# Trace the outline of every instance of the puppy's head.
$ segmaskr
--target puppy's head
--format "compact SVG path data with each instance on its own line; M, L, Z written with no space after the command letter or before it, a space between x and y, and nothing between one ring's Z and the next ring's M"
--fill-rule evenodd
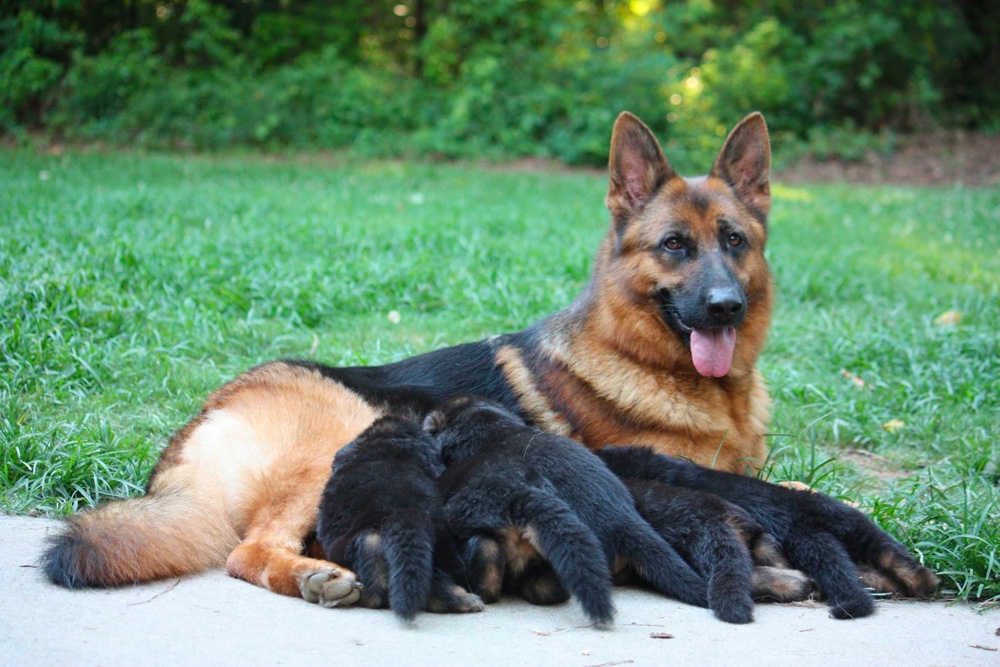
M417 422L393 416L387 416L376 420L354 440L339 450L336 455L333 464L334 471L358 463L377 460L395 460L414 464L435 476L444 471L439 444L429 433L425 432Z
M489 444L491 433L497 428L524 426L524 421L502 405L491 400L476 396L465 395L452 398L427 415L423 423L423 429L437 440L445 466L476 454L481 446Z

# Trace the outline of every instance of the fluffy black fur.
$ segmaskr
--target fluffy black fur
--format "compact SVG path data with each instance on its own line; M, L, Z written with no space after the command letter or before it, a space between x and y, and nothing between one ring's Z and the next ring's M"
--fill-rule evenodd
M625 479L626 486L632 494L641 515L696 571L707 579L709 606L719 619L732 623L750 623L753 619L754 600L770 600L789 601L806 599L811 591L810 582L804 574L787 568L776 542L746 511L710 493L665 485L657 481ZM615 580L619 583L629 583L631 572L625 571Z
M585 612L596 624L610 624L614 611L611 601L611 566L619 558L639 572L657 591L698 606L707 606L706 583L640 516L628 491L592 452L573 440L533 428L499 404L475 397L461 397L450 400L426 418L425 427L437 437L447 469L439 481L444 495L447 520L459 540L486 536L500 543L510 542L512 534L519 537L521 550L528 545L548 559L557 581L578 599ZM528 589L538 591L537 580Z
M709 492L737 505L745 510L777 539L792 566L814 579L827 598L833 617L841 619L858 618L874 613L873 598L858 579L867 577L878 585L911 597L927 597L933 593L937 584L936 576L917 562L901 544L879 528L863 513L835 499L816 493L790 490L758 479L709 469L639 447L608 447L600 451L601 458L611 470L622 478L652 480L673 486Z
M332 466L332 474L322 495L317 526L317 537L328 558L354 570L364 587L358 604L374 608L390 607L399 618L406 622L412 621L420 610L447 612L480 611L482 601L455 584L450 574L458 569L457 557L444 522L442 500L436 485L436 478L444 469L436 442L414 422L394 417L382 417L337 453Z

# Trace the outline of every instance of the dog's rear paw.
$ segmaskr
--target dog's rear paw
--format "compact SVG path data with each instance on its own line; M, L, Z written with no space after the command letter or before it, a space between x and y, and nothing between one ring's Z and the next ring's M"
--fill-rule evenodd
M353 605L361 596L362 584L356 581L354 574L331 567L307 571L300 579L300 590L303 598L307 601L329 608Z

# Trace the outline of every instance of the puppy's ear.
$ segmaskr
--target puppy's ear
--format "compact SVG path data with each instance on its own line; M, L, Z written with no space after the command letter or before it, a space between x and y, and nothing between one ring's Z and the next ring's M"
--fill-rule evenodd
M611 142L609 161L610 182L605 204L615 218L636 212L662 184L677 175L668 163L655 137L646 125L631 113L622 112L614 125Z
M433 436L435 436L445 428L446 424L446 416L442 410L434 410L425 417L422 426L423 430Z

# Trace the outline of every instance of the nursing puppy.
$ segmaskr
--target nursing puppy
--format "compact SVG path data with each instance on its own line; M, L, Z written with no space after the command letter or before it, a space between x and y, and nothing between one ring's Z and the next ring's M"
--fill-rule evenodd
M656 481L624 479L625 484L634 497L639 513L696 571L707 579L709 606L721 617L737 622L752 622L754 601L771 601L788 602L806 599L813 589L807 575L788 568L776 540L744 510L710 493L669 486ZM616 583L630 583L637 578L642 584L642 576L627 570L616 576ZM605 450L596 452L601 457Z
M603 626L612 623L614 610L611 601L611 566L618 560L637 571L656 591L695 605L707 607L706 583L640 516L626 487L593 453L571 439L527 426L523 420L495 402L467 396L449 400L425 419L425 428L436 436L447 468L439 481L444 496L447 521L458 539L488 538L502 544L516 540L518 549L531 549L549 561L556 578L579 602L592 621Z
M818 493L795 491L755 478L705 468L689 462L659 454L642 447L609 447L601 450L600 456L609 469L623 479L650 480L670 485L709 492L743 508L778 541L791 566L811 577L826 596L833 616L839 619L859 618L874 613L873 597L861 584L911 597L927 598L935 591L938 581L933 572L919 564L904 546L879 528L863 513L837 500Z
M444 469L436 442L414 422L394 417L382 417L336 454L329 479L320 502L317 536L328 558L354 570L363 586L358 604L372 608L390 607L402 621L411 622L420 610L439 612L473 612L483 610L482 600L455 584L450 574L458 569L457 556L444 522L442 499L436 487L436 478ZM329 607L337 606L345 597L336 587L341 581L335 577L312 588L318 589L316 602Z

